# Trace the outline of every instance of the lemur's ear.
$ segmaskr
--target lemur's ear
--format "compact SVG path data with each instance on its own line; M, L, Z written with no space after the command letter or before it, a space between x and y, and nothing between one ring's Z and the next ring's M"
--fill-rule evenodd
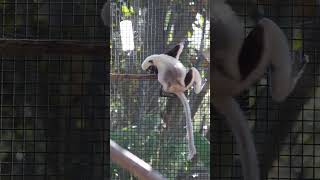
M177 59L179 59L180 54L181 54L184 47L184 42L181 42L174 47L174 48L169 51L165 53L164 54L168 55Z

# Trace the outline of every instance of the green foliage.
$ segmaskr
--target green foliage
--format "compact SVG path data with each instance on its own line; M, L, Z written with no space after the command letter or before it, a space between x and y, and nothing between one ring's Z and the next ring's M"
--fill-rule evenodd
M300 49L302 49L302 43L303 45L302 39L303 41L302 34L301 30L296 30L294 35L293 46L293 50L296 51Z
M152 117L151 115L148 117L143 119L143 123L140 124L149 124L150 128L144 128L143 127L143 131L137 127L132 126L123 128L118 130L111 131L111 139L115 140L122 147L127 149L142 159L146 162L151 164L155 169L162 169L159 171L167 177L175 177L178 172L178 169L182 169L186 172L190 170L190 163L186 161L186 141L180 141L179 138L173 137L170 135L166 135L157 130L157 128L151 128L159 126L160 121L160 117ZM199 134L196 133L195 136L196 145L200 159L200 160L205 166L209 166L209 145L207 140ZM113 165L112 164L111 169L113 176L118 176L121 171L119 166ZM143 138L136 138L138 137L145 137Z
M171 18L171 13L172 15L171 10L168 10L166 14L164 25L164 30L167 30L169 25L169 22Z
M196 145L197 152L197 156L200 161L207 167L209 168L210 166L210 145L207 139L204 137L199 133L194 133L195 147Z
M170 31L169 33L168 31L168 35L167 44L170 44L173 40L174 26L171 26Z
M143 153L139 154L139 152L156 152L157 145L159 144L159 139L154 131L150 131L145 134L145 136L144 136L138 132L138 128L133 126L129 127L126 127L118 130L112 131L111 130L110 137L112 139L122 147L129 150L131 152L136 155L140 158L149 163L153 161L154 161L156 153ZM118 176L121 171L121 168L113 164L111 166L111 172L113 176ZM143 139L136 137L144 137Z
M132 149L133 148L139 144L138 141L140 139L136 138L138 136L137 129L135 128L130 127L126 127L116 131L112 131L110 134L111 139L114 139L118 144L124 148L128 149Z
M151 131L155 131L157 132L155 128L157 128L161 122L160 115L158 114L148 114L144 115L142 120L140 124L143 124L141 125L145 132L151 133L149 132Z
M199 22L201 29L203 27L204 23L204 16L202 15L200 15Z
M123 15L127 17L128 16L130 16L134 14L134 10L132 6L131 7L125 6L127 5L122 5L121 7L121 11L123 14Z

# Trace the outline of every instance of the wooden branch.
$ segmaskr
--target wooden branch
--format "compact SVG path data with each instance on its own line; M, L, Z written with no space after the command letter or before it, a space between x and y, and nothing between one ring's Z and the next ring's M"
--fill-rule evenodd
M155 80L157 79L157 75L155 74L116 74L112 73L110 74L111 76L111 80Z
M124 149L112 140L110 140L110 153L111 160L121 166L121 167L126 169L137 177L141 180L165 180L165 178L160 174L157 171L153 170L151 166L130 152Z
M104 56L108 54L107 45L108 47L108 42L94 42L75 40L42 40L20 39L0 39L0 56L30 56L53 55L77 55L100 56Z

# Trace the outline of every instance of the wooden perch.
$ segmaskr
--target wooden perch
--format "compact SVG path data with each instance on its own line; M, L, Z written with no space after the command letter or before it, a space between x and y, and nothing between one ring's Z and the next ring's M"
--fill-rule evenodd
M121 167L126 169L137 177L141 180L165 180L165 178L160 174L157 171L153 170L151 166L130 152L124 149L112 140L110 140L110 154L111 160L121 166Z
M94 42L75 40L42 40L20 39L0 39L0 56L30 56L53 55L77 55L100 56L104 56L108 54L107 44L108 45L107 41L105 42Z
M155 80L157 79L157 75L155 74L116 74L112 73L110 74L111 76L111 80Z

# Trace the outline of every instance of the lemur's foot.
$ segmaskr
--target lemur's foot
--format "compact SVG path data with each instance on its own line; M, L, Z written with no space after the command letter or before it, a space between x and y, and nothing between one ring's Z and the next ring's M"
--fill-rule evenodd
M189 154L188 155L187 160L191 161L195 159L196 158L196 154L197 154L195 149L193 150L189 150Z

